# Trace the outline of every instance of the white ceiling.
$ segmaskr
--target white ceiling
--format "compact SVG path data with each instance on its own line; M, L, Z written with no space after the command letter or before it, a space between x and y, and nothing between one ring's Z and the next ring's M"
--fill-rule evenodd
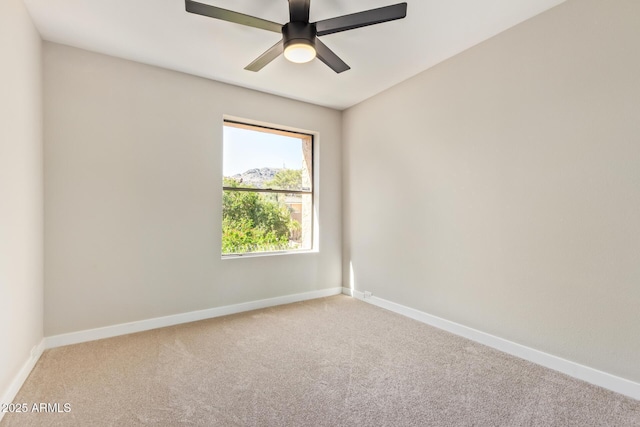
M405 19L325 36L321 40L351 66L351 70L337 75L317 59L307 64L293 64L280 57L255 74L243 68L280 39L279 34L188 13L182 0L23 0L43 38L47 40L216 80L338 109L350 107L458 53L564 1L560 0L408 0L408 11ZM202 2L281 23L288 22L288 0L198 0ZM397 3L401 0L312 0L310 14L311 22Z

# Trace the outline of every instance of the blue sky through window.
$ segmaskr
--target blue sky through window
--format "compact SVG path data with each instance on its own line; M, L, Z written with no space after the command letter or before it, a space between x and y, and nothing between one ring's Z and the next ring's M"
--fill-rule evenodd
M223 176L230 176L242 173L250 169L267 167L276 168L298 169L302 168L303 155L302 150L302 142L300 138L290 137L269 133L244 129L228 126L224 126L223 159Z

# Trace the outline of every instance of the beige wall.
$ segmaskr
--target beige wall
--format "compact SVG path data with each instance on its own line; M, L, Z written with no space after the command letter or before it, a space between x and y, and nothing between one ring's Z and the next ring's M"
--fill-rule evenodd
M45 330L46 336L243 302L341 286L341 112L178 73L46 42L44 46L45 146ZM319 132L317 158L320 232L318 253L221 260L222 119L223 114Z
M40 343L43 336L42 306L43 302L42 259L42 201L43 197L42 184L41 67L41 43L21 0L2 0L0 4L0 346L0 400L23 365L28 361L32 347Z
M448 319L601 370L640 382L640 83L640 2L633 0L571 0L346 111L344 118L344 280L347 287L351 262L356 289Z

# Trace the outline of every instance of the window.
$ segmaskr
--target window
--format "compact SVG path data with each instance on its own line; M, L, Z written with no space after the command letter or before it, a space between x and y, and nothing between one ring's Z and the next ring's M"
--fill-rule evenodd
M240 123L226 120L224 124L223 163L223 183L222 255L231 255L308 250L312 248L313 228L313 139L311 135Z

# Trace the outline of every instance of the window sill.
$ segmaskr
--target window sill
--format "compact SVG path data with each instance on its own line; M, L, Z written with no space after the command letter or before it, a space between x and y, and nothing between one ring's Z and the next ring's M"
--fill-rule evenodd
M222 255L221 258L223 260L234 259L251 258L264 257L283 256L292 255L315 254L320 252L316 249L309 250L285 251L272 252L258 253L236 254Z

